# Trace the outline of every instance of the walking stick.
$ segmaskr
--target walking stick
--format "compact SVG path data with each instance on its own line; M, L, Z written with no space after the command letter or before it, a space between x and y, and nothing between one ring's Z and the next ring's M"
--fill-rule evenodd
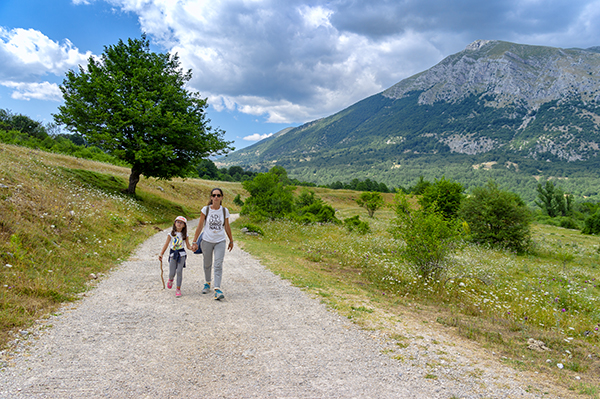
M165 284L163 274L163 268L162 259L160 262L161 277L163 288L164 290L165 288Z

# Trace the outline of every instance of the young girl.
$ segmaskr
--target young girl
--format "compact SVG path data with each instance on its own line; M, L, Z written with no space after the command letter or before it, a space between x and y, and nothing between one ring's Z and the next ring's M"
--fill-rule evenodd
M159 256L159 260L162 262L163 255L168 247L170 248L169 261L169 278L167 286L170 290L172 287L175 274L177 274L175 297L181 297L182 272L186 261L186 252L184 246L185 242L187 249L191 249L187 233L187 222L186 218L182 216L178 216L175 220L173 224L172 230L169 234Z
M231 230L229 223L229 210L221 205L223 198L223 191L219 188L214 188L211 192L211 196L208 205L203 208L194 237L192 249L197 251L197 241L200 234L204 229L201 244L204 264L205 278L205 284L202 293L205 294L210 292L212 268L213 268L213 254L214 256L214 299L219 300L225 298L221 288L222 272L222 268L226 245L226 236L229 240L228 251L233 250L233 240Z

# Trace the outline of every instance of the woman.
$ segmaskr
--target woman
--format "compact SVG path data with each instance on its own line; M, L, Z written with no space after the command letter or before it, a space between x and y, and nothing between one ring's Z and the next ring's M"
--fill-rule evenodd
M206 294L210 292L212 271L214 263L214 299L219 300L223 299L224 295L221 289L222 269L226 245L226 236L229 240L228 251L233 250L233 239L229 222L229 210L221 205L223 198L223 191L219 188L215 188L211 191L209 204L202 209L198 226L195 233L192 248L193 252L198 249L197 241L200 234L203 230L201 245L205 276L205 284L202 293Z

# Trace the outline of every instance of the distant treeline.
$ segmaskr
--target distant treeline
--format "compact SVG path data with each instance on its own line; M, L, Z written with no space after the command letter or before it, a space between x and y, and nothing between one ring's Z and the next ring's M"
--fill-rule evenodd
M0 109L0 142L17 145L50 152L64 154L86 159L94 160L113 164L121 166L127 166L121 161L103 151L99 147L87 146L81 136L77 134L72 134L58 133L58 129L55 125L50 123L45 125L26 116L21 114L14 114L8 110Z
M363 180L356 178L346 183L339 181L323 185L318 185L312 182L303 181L293 178L289 179L292 185L308 187L320 187L334 189L340 189L386 193L393 193L400 191L409 194L420 194L432 183L420 176L418 181L413 186L407 187L389 187L384 183L367 178ZM248 171L239 166L235 166L218 168L212 160L205 159L197 166L198 176L203 179L211 180L237 182L241 182L253 179L259 172Z

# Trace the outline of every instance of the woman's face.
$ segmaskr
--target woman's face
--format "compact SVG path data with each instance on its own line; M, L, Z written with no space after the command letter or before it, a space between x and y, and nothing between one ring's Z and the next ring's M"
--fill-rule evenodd
M220 203L221 199L222 201L223 196L222 192L219 190L213 190L211 193L211 198L213 202L217 201Z

